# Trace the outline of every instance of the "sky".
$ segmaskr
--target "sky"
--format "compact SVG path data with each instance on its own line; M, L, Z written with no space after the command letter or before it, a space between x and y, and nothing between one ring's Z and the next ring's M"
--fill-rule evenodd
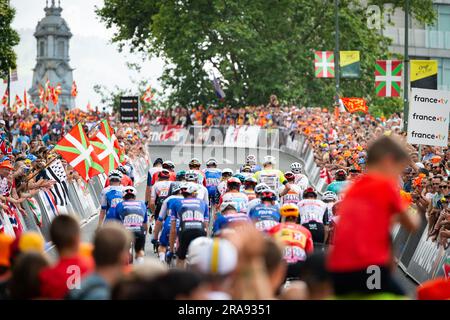
M77 84L79 93L76 99L77 107L85 109L89 101L93 107L97 106L101 108L100 97L93 91L93 86L97 84L103 85L112 90L116 85L124 89L133 89L132 79L140 80L145 78L152 87L160 89L158 79L163 72L164 64L160 59L147 59L143 61L141 55L133 55L126 52L119 53L115 44L111 44L110 40L113 34L113 30L108 30L95 14L95 7L103 7L103 0L61 0L62 16L66 21L73 35L70 42L70 66L74 68L73 77ZM18 31L21 39L19 44L15 49L18 59L18 81L11 84L11 96L18 94L22 96L25 89L28 90L31 86L33 70L36 60L36 40L33 35L37 24L45 15L44 8L47 0L10 0L11 5L16 9L16 15L12 27ZM142 64L140 75L126 67L126 62L138 62ZM0 95L5 91L6 85L0 82Z

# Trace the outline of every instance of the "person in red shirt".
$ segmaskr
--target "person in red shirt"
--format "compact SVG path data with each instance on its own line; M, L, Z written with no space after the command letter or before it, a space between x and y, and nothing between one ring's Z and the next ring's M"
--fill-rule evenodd
M162 169L169 171L169 181L176 181L176 174L174 170L175 166L173 162L169 160L165 160L162 165ZM160 171L153 173L151 184L154 185L158 180L159 182L159 177Z
M395 217L408 230L412 232L418 229L421 222L419 216L406 214L407 205L401 199L398 182L400 174L408 162L408 156L403 148L393 139L385 136L373 142L368 151L367 172L354 181L349 187L343 199L338 208L339 221L337 223L334 236L334 244L328 256L327 267L333 277L335 295L360 294L367 294L385 292L403 295L403 291L396 283L391 274L392 257L390 231Z
M53 221L50 227L50 236L52 241L55 246L59 256L58 262L54 265L46 268L41 271L39 275L40 285L40 292L41 298L54 299L63 299L69 291L77 286L81 282L81 278L92 271L92 265L88 259L79 255L80 237L80 229L78 221L70 215L59 215Z
M126 186L133 186L134 184L132 180L129 176L126 175L127 172L125 168L121 165L116 169L123 173L121 180L121 185L125 187ZM110 185L110 181L108 177L105 183L105 188L109 186Z

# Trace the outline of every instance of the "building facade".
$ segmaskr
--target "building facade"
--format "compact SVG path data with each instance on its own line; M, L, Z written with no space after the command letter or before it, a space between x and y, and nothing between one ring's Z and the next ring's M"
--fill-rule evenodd
M61 16L62 9L58 0L58 5L55 4L55 0L52 0L50 7L47 2L45 9L45 17L38 23L34 35L37 41L37 49L36 64L33 73L32 87L29 91L32 100L35 105L42 105L39 96L39 87L45 88L46 81L48 80L51 86L56 87L59 83L62 89L57 105L55 105L49 100L48 107L53 110L71 109L75 107L75 101L71 94L71 90L73 79L73 70L69 64L69 44L72 34L66 22Z
M434 7L437 14L437 18L434 25L423 25L410 18L409 35L409 50L410 60L416 59L419 60L438 60L438 90L450 90L450 0L434 0ZM390 49L392 53L404 54L404 40L405 30L404 13L402 10L396 9L394 13L390 16L393 26L388 26L383 32L384 35L390 37L393 41Z

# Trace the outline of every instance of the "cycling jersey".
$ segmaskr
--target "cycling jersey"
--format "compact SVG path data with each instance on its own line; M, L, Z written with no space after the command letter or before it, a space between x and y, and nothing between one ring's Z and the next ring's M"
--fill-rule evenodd
M171 226L171 213L174 207L175 203L179 202L184 197L180 195L172 195L165 199L162 205L159 216L158 215L158 220L163 223L163 226L159 238L160 244L167 247L169 244L169 238ZM176 231L179 227L179 219L177 219L176 226ZM159 237L156 234L155 237Z
M248 189L249 190L245 189L241 191L246 195L247 195L249 201L251 201L255 199L256 198L256 194L254 190Z
M348 185L349 183L350 182L346 180L344 181L334 181L330 183L327 187L326 191L331 191L335 193L336 195L340 196L340 195Z
M162 204L161 209L159 213L158 219L162 223L166 218L171 216L171 211L175 202L177 202L184 198L182 195L171 195L164 200Z
M123 201L123 186L108 186L102 190L101 199L101 208L106 211L105 221L108 220L116 219L116 215L115 210L117 204Z
M166 181L160 181L156 182L151 191L151 199L154 199L156 208L155 209L155 216L158 217L163 201L169 196L170 187L172 182L170 181L164 180Z
M153 167L149 169L147 176L147 186L149 187L153 185L154 184L153 177L156 172L159 172L163 170L163 168L161 167Z
M314 242L318 242L323 243L325 234L324 233L324 226L329 224L328 213L327 205L323 201L316 199L304 199L298 203L300 218L300 223L305 227L312 233Z
M191 170L197 173L198 175L198 184L202 185L206 187L207 184L205 174L204 175L203 171L199 170Z
M254 175L254 173L252 172L240 172L240 174L246 178L253 177Z
M261 204L261 200L260 198L256 198L254 199L250 201L249 200L247 212L249 212L255 207L260 204ZM279 203L277 199L274 204L276 206L279 208Z
M300 187L302 191L306 189L309 185L309 180L306 175L299 173L295 174L294 175L295 178L294 183Z
M217 189L220 194L220 196L222 196L226 193L227 187L227 181L223 180L225 181L222 181L218 184Z
M279 209L277 205L268 205L261 203L256 206L249 212L249 216L255 223L256 228L261 231L265 231L270 229L279 223L281 217L279 213Z
M313 252L314 247L311 232L303 226L293 223L280 223L268 231L274 238L278 240L284 244L284 260L288 263L296 263L299 261L305 261L309 253Z
M279 187L287 181L282 172L282 171L275 169L265 169L255 173L254 177L258 182L259 183L264 183L270 188L275 191L279 189Z
M291 203L296 204L301 200L301 195L302 191L301 187L295 184L290 184L290 189L287 194L281 197L280 201L282 205ZM279 192L280 194L284 189L284 187L280 187Z
M206 180L206 187L208 191L209 199L211 199L211 201L214 201L218 192L217 186L218 186L221 180L221 169L215 168L207 168L203 170Z
M131 178L129 176L125 175L123 175L121 179L121 185L124 186L133 186L133 182ZM108 178L105 183L105 187L111 186L110 185L110 179Z
M209 212L207 203L201 199L193 198L184 198L174 203L173 208L171 211L171 220L180 219L180 231L191 229L204 229L203 223L208 220L209 216Z
M257 165L252 165L251 167L252 173L255 173L262 170L261 166ZM245 165L241 167L240 170L242 172L243 167L248 165Z
M206 187L200 184L197 184L197 189L198 187L197 194L197 198L202 200L209 204L209 196L208 191Z
M251 221L248 216L247 214L241 213L237 213L233 214L229 214L225 215L219 214L218 215L214 223L213 230L213 234L215 234L224 229L228 226L228 224L235 222L247 222Z
M124 227L129 230L133 232L137 232L146 233L144 226L148 221L147 209L143 201L138 201L134 200L132 201L128 200L120 203L116 206L116 218L121 221Z
M247 213L248 202L248 198L245 194L240 192L232 191L233 192L228 192L223 195L220 201L220 205L221 204L225 202L233 202L236 207L237 212L242 213Z

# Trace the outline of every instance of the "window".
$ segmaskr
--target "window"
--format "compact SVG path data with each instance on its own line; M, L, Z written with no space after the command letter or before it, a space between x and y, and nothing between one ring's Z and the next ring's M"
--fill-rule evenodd
M65 45L64 41L58 41L57 57L58 56L60 58L64 58L65 54Z
M40 41L39 46L39 54L41 57L45 56L45 43L44 41Z

